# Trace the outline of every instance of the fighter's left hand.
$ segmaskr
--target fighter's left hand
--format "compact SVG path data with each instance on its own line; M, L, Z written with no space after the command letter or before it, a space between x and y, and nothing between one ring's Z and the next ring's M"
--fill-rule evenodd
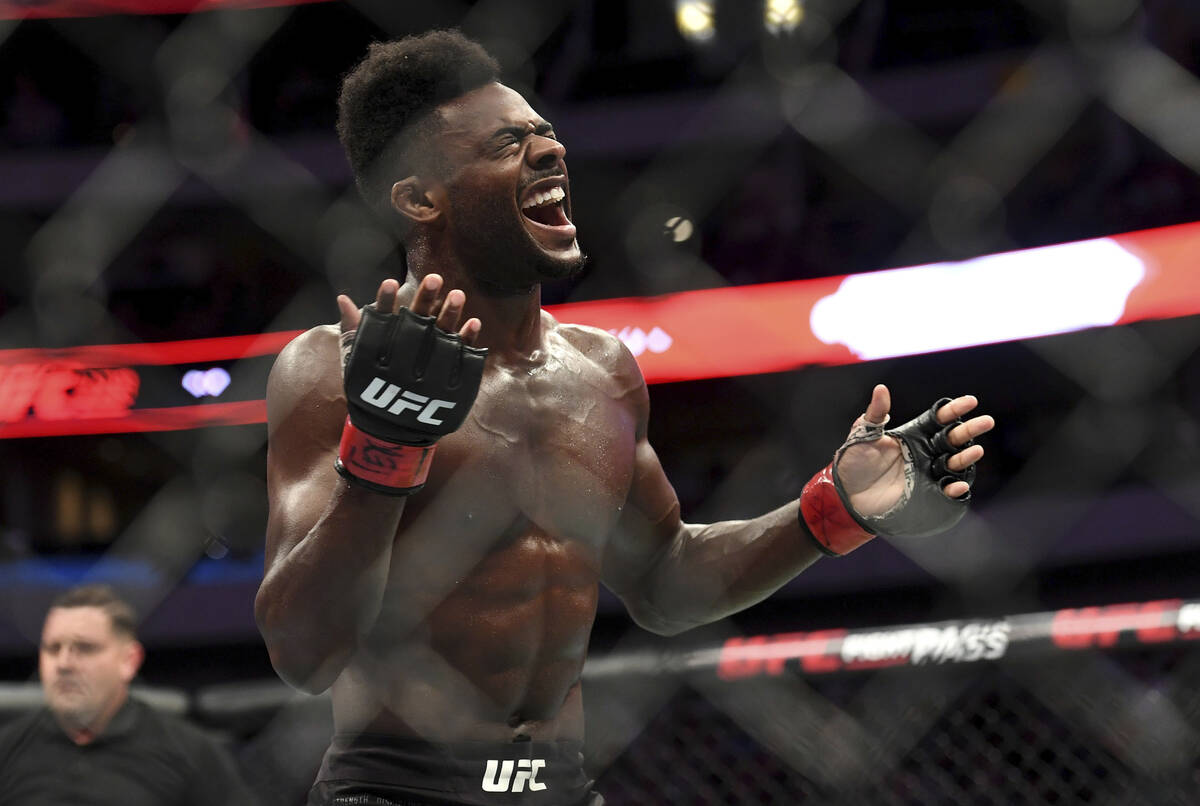
M905 488L904 462L899 443L895 438L885 435L872 441L859 442L846 448L837 466L838 478L854 509L863 516L871 517L887 512L902 498ZM850 434L851 438L872 426L879 428L887 421L891 406L890 392L884 384L875 385L867 411L855 421ZM953 448L963 446L995 427L995 421L990 415L980 415L965 421L948 432L948 441ZM953 399L937 410L936 419L941 424L948 424L972 412L979 403L974 395L965 395ZM973 444L952 454L945 464L947 468L957 473L965 470L983 458L984 450L981 445ZM943 486L942 491L947 497L958 498L968 493L970 489L968 482L957 480Z

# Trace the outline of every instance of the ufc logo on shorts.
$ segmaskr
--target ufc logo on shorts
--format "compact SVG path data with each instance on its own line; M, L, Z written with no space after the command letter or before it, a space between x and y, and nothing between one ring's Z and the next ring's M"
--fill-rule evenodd
M547 785L536 781L537 774L547 763L542 759L501 760L488 760L482 783L482 790L489 792L524 792L527 783L530 791L539 791L547 789Z
M438 410L444 408L454 408L456 402L432 398L409 391L401 391L398 386L389 383L376 376L359 396L362 401L378 408L386 408L389 414L398 415L404 410L418 411L417 421L431 425L440 425L444 421L432 417Z

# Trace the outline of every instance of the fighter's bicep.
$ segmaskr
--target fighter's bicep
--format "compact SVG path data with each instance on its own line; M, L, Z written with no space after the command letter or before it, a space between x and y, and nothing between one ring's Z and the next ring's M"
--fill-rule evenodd
M268 565L281 550L284 554L309 531L318 520L338 479L333 462L346 409L339 382L314 371L313 362L285 351L272 371L267 390L268 430L267 479L268 505L267 553Z
M334 466L332 450L312 455L305 467L299 467L294 463L285 466L276 458L276 452L269 448L267 481L268 503L268 516L266 540L266 557L269 566L277 554L285 554L309 532L318 521L328 501L330 492L339 482Z
M628 495L620 517L606 545L602 570L604 582L619 595L635 587L676 541L683 527L678 498L664 471L652 446L644 437L636 445L633 475Z

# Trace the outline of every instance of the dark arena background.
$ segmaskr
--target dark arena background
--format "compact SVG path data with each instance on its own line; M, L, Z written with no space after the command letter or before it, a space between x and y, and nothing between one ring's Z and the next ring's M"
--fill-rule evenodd
M901 422L942 396L973 392L996 419L967 519L946 535L919 540L875 540L847 559L821 561L759 607L668 641L638 629L604 592L585 675L588 767L611 804L1186 804L1200 802L1200 641L1200 539L1200 5L1190 0L525 0L266 3L181 0L0 0L0 628L0 719L40 703L35 649L45 606L58 591L81 581L109 581L138 604L148 653L138 692L226 740L263 804L301 804L330 733L328 699L295 694L276 679L252 619L266 521L264 387L273 356L297 331L336 319L335 293L366 302L381 277L399 274L392 241L360 203L333 131L337 82L371 42L454 25L485 43L567 146L576 223L591 263L578 281L545 289L543 301L563 318L613 330L635 351L651 384L651 438L692 522L747 517L788 501L830 456L877 382L888 383Z

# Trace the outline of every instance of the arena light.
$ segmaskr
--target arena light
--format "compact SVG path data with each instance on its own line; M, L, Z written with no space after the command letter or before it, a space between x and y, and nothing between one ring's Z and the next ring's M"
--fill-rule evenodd
M811 364L836 365L1050 335L1089 328L1200 314L1200 283L1195 282L1194 257L1200 250L1199 222L1099 239L982 257L977 259L830 278L685 292L660 297L603 300L547 306L556 319L601 328L619 337L635 355L648 384L793 370ZM198 406L187 396L178 405L150 407L138 397L142 379L221 363L259 361L265 377L267 363L298 331L151 344L99 345L60 350L0 350L0 438L167 430L264 422L263 400L213 401L221 374L192 375L191 387L206 393Z
M195 398L201 398L206 396L217 397L231 384L231 377L225 369L218 367L205 370L190 370L184 374L181 384L184 389Z
M716 32L714 14L714 3L710 0L676 0L676 22L678 30L682 36L692 42L703 43L712 40Z
M869 360L931 352L970 345L1009 341L1114 324L1122 317L1130 292L1144 280L1147 269L1141 257L1111 238L987 256L958 263L934 264L846 277L835 293L818 301L809 317L812 331L825 344L845 344L858 358ZM951 328L941 316L912 316L913 310L949 311L970 309L970 316L955 319Z
M804 7L801 0L764 0L764 26L768 33L778 36L793 32L801 23L804 17Z

